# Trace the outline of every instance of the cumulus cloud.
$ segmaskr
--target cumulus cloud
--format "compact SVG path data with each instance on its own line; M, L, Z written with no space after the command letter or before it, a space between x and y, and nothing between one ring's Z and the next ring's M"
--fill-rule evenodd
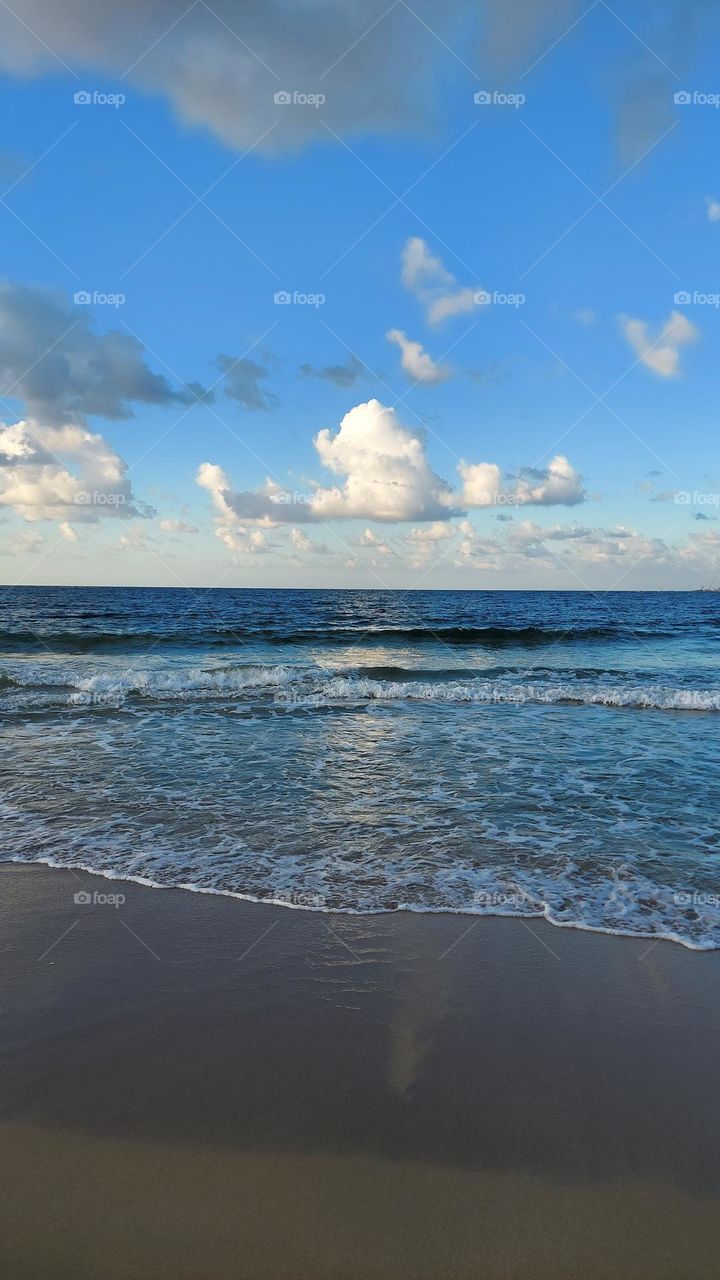
M391 554L391 549L387 542L377 534L371 528L366 528L356 541L355 545L361 547L370 548L377 554L383 556L387 556Z
M358 357L352 354L346 363L325 366L317 368L306 362L299 367L300 376L307 378L314 378L330 382L339 387L349 387L367 375L367 370Z
M7 426L0 426L0 507L6 507L28 521L59 520L64 538L73 540L73 526L110 518L149 517L155 514L152 508L137 501L133 494L125 463L102 436L76 424L45 426L30 422L20 422Z
M515 476L503 477L500 468L495 464L482 462L475 464L460 463L458 469L463 482L462 499L466 507L479 507L505 505L524 506L576 505L587 500L581 476L564 456L558 455L550 461L547 468L541 469L530 467L521 468Z
M429 524L412 529L404 541L408 552L411 566L416 569L425 569L432 562L436 562L444 556L443 544L450 542L458 536L458 526L448 521L434 521Z
M364 519L382 522L444 522L472 507L501 506L505 504L550 505L573 505L586 499L581 477L564 456L554 458L546 469L523 468L516 474L504 477L497 463L459 464L463 490L459 492L434 471L427 457L424 431L402 425L395 410L374 399L354 407L343 418L337 431L321 430L313 441L322 466L340 477L337 485L312 484L309 494L291 493L269 478L260 490L234 491L226 474L215 464L203 463L198 474L198 483L212 495L221 529L242 522L266 524L302 524L339 519Z
M501 567L505 550L501 542L495 538L489 538L480 534L470 521L464 520L460 525L462 539L457 548L457 555L456 562L459 566L474 569L485 569L494 570Z
M439 542L454 537L457 531L449 522L435 521L428 525L412 529L408 536L408 542L417 545L425 545Z
M463 484L462 496L465 507L497 506L498 494L502 492L502 478L501 471L498 465L484 462L473 464L468 464L463 461L459 464L458 468Z
M426 456L424 433L404 427L393 409L384 407L377 399L354 407L343 418L336 433L325 428L315 436L314 445L323 466L343 479L335 486L316 485L310 494L291 494L269 480L261 491L231 491L227 478L212 485L201 480L238 519L292 524L356 518L390 522L434 519L451 513L453 499L450 487L432 468Z
M320 460L327 469L345 478L339 487L318 488L314 495L313 508L318 518L359 517L384 521L423 520L439 518L448 514L453 502L449 485L434 472L426 456L424 433L402 425L394 409L384 407L378 400L371 400L352 409L343 419L334 436L328 428L320 431L314 441Z
M476 287L460 286L453 274L446 269L441 259L431 253L427 243L420 237L410 237L403 248L401 278L404 285L424 306L428 322L434 326L455 315L471 312L474 308Z
M423 348L421 343L409 339L404 331L397 329L392 329L387 332L386 337L389 342L398 346L401 353L401 365L411 381L435 384L443 382L453 375L449 366L435 362Z
M327 555L331 554L329 547L324 543L319 543L309 537L303 530L293 527L290 531L289 540L292 547L298 552L304 555Z
M218 364L224 375L224 389L227 396L239 402L244 409L251 411L270 411L278 405L278 397L260 385L269 375L270 369L248 358L236 358L221 354L218 358Z
M130 334L114 330L101 334L94 331L92 312L87 306L70 303L63 291L0 281L0 395L25 401L28 419L51 424L75 422L89 414L111 419L132 418L132 403L162 404L191 404L205 392L195 384L176 389L163 376L152 371L145 361L143 344Z
M266 536L262 530L255 528L247 529L240 520L229 499L231 495L229 478L220 466L205 461L200 466L196 475L196 483L210 494L215 511L215 534L229 550L235 553L256 555L265 552L268 547Z
M659 376L664 378L677 376L680 371L680 348L696 341L699 335L698 330L684 314L674 310L663 327L654 337L647 322L641 320L625 317L621 317L621 327L624 336L634 351L640 362Z

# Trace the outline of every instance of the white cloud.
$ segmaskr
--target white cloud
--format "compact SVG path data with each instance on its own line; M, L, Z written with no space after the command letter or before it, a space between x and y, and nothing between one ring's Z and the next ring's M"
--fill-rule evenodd
M445 267L440 258L432 255L426 242L421 237L410 237L402 250L402 267L401 278L404 285L425 306L428 323L435 325L455 315L471 312L475 306L476 287L460 286L454 276Z
M593 528L575 525L557 525L544 528L529 520L515 526L508 534L507 542L509 550L534 556L548 552L556 562L564 562L579 569L586 565L614 565L618 567L650 558L659 563L667 561L671 551L661 539L652 539L634 529L618 526L610 529L598 527ZM546 545L555 543L563 544L562 549L553 549Z
M319 432L313 441L321 464L341 478L336 486L313 483L309 494L286 493L275 481L267 480L263 488L252 491L233 491L228 475L216 464L202 463L196 481L210 493L217 513L217 535L231 545L245 535L245 524L294 525L341 519L358 519L392 523L417 521L441 523L471 507L514 505L574 505L586 500L581 477L565 457L556 456L545 469L521 468L517 474L504 477L499 466L493 463L459 464L463 490L455 493L450 484L435 472L427 458L424 432L402 425L395 410L373 399L348 411L334 435L328 428Z
M463 482L462 498L464 506L471 507L493 506L497 504L498 496L502 490L502 478L501 471L498 465L484 462L473 464L468 464L463 461L457 467Z
M712 198L708 198L706 203L707 205L707 215L709 220L713 222L720 221L720 201Z
M391 554L391 549L385 541L370 528L366 528L356 541L357 546L372 548L379 555L386 556Z
M448 366L436 363L424 349L419 342L408 339L406 333L399 329L392 329L387 332L386 337L388 341L399 346L401 353L401 364L403 369L413 381L435 384L445 381L452 376L452 371Z
M496 570L501 567L504 553L503 544L495 538L483 537L470 521L465 520L460 523L460 531L463 535L462 540L458 546L456 563L467 568Z
M580 475L563 455L558 455L553 458L545 469L527 468L521 469L511 490L513 501L519 505L575 505L584 501L585 496Z
M15 555L22 555L36 553L46 542L45 538L38 530L24 530L7 539L0 540L0 554Z
M313 544L310 538L302 531L296 528L292 528L290 532L290 542L295 549L304 553L312 552L313 548Z
M159 521L159 528L164 532L176 534L196 534L198 531L197 527L185 521L174 518L164 518Z
M625 317L621 318L622 332L642 364L661 377L675 377L680 371L680 348L696 341L699 335L698 330L685 315L677 311L672 311L667 322L654 337L651 333L648 323L642 320Z
M71 524L92 522L108 518L148 517L154 514L151 508L135 499L127 472L127 465L102 436L81 425L46 426L30 422L20 422L9 426L0 426L0 506L8 507L27 521L56 520L61 523L63 536L70 541L73 537Z
M144 551L148 549L148 544L145 537L144 531L132 527L128 532L121 535L118 540L117 546L122 550Z
M485 537L468 521L461 522L462 542L458 545L456 563L474 569L479 568L505 572L527 571L529 565L534 572L566 573L568 584L575 587L582 585L585 574L605 568L616 572L622 579L637 566L669 566L680 564L683 556L696 560L698 556L697 547L691 552L671 548L662 539L649 537L636 530L620 526L613 528L593 528L572 524L543 527L535 522L527 520L512 525L506 530L502 539Z
M503 478L500 468L495 464L482 462L475 464L459 463L458 470L463 481L462 502L467 507L504 506L525 506L576 505L586 500L581 477L565 456L557 455L550 462L547 468L541 469L527 467L521 468L517 475Z
M422 527L415 528L408 534L408 541L415 544L430 544L449 539L455 536L457 531L451 523L443 521L435 521L430 524Z
M263 490L234 492L221 468L205 463L200 469L197 481L211 493L223 528L235 521L293 524L355 518L390 522L437 519L451 514L453 499L449 484L434 472L426 456L424 434L403 426L394 409L384 407L377 399L355 406L344 416L336 433L324 428L313 440L321 464L343 479L335 486L314 485L311 495L286 494L276 483L268 481Z
M436 562L444 556L443 543L452 541L458 535L458 526L454 525L448 521L434 521L429 524L412 529L405 540L410 559L411 566L415 569L426 569L432 562Z
M343 419L335 436L327 429L320 431L314 441L320 460L326 468L344 477L341 488L316 489L313 500L313 512L317 518L359 517L385 521L441 518L452 504L451 488L433 470L426 456L424 435L402 425L394 409L385 407L375 399L352 409Z
M289 540L292 547L301 554L326 555L332 554L329 547L323 542L319 543L309 537L304 531L297 528L291 528Z
M215 464L204 462L200 466L196 475L196 483L210 493L216 514L215 534L233 553L248 554L262 554L268 549L267 538L260 529L247 529L240 520L229 500L231 488L229 478L222 468Z

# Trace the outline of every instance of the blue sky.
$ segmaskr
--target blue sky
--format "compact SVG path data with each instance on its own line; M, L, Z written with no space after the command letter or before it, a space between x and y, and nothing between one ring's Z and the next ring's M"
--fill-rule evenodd
M699 4L587 6L552 0L539 23L526 0L477 6L435 3L308 6L150 2L132 25L120 3L75 0L61 15L47 0L27 1L0 16L4 282L0 311L4 436L0 436L0 574L4 582L433 587L677 587L713 581L720 557L720 475L716 439L720 177L718 173L717 36ZM278 91L326 97L323 103L272 101ZM278 292L316 300L278 303Z

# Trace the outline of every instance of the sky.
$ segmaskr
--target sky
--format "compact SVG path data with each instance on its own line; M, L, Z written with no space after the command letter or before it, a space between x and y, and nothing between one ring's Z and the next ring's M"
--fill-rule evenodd
M720 77L717 66L720 14L702 0L653 4L574 0L309 0L304 5L278 0L14 0L0 9L0 218L4 253L0 295L0 581L6 584L620 590L698 587L720 579L720 467L716 421L720 280Z

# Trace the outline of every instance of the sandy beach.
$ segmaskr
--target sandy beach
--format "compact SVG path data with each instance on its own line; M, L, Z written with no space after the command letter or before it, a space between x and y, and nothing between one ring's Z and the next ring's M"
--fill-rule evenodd
M158 890L69 871L6 864L0 867L3 1013L0 1271L15 1278L253 1277L371 1278L400 1277L708 1277L717 1273L720 1107L716 1086L720 956L674 945L553 928L544 922L445 915L343 916L284 909L177 890ZM126 897L119 907L102 898L116 892Z

